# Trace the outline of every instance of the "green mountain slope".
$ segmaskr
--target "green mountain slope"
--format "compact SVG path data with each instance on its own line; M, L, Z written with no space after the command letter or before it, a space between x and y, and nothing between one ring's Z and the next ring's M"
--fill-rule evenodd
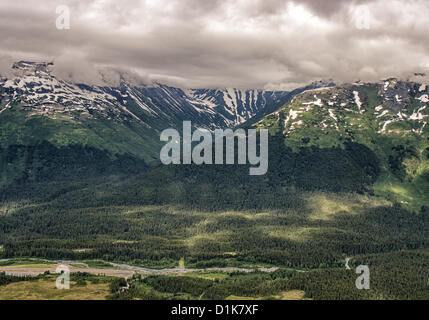
M158 136L156 131L147 128L139 123L128 121L119 122L99 117L95 114L91 117L77 114L73 117L57 115L53 118L37 115L33 115L18 105L12 108L4 110L0 117L0 145L5 146L14 144L29 145L47 141L57 146L65 146L73 144L79 144L85 146L91 146L103 150L107 150L112 153L128 153L132 155L137 156L149 161L154 159L158 155L160 145Z
M0 185L6 186L12 183L21 182L42 181L68 178L79 179L116 173L138 172L147 163L155 160L159 153L160 145L159 138L156 131L149 129L139 123L131 121L118 122L99 117L95 114L91 117L77 114L73 117L57 115L53 118L36 115L32 115L19 104L3 111L0 117Z
M270 132L283 136L285 145L298 153L308 148L318 148L323 149L336 148L347 149L348 143L357 143L366 147L376 156L380 169L380 173L374 185L374 192L393 201L397 201L415 210L428 205L427 195L429 190L428 128L426 124L429 111L427 107L428 97L426 87L415 83L402 82L391 79L383 83L377 84L344 85L332 88L309 91L295 97L291 102L255 124L259 128L268 128ZM338 157L334 162L343 160Z
M216 282L198 289L188 277L155 277L135 282L135 289L120 298L146 298L148 290L176 295L176 283L189 283L185 291L193 297L222 299L230 295L255 297L278 295L287 290L302 290L308 299L427 299L429 215L427 193L428 180L427 165L428 160L425 97L426 91L416 84L395 82L391 80L389 84L349 85L303 93L274 113L252 125L270 130L268 173L263 176L250 176L248 165L213 166L180 165L174 166L154 165L149 169L138 166L133 157L124 159L114 153L116 140L104 147L112 152L105 153L71 144L62 146L54 139L49 144L32 141L33 148L17 148L13 143L25 143L16 140L9 142L9 146L1 151L3 172L26 172L29 178L20 180L0 190L0 258L34 257L51 259L104 260L155 268L175 267L185 261L186 267L204 268L217 267L279 267L279 273L249 275L251 282L241 274L230 275L233 282ZM355 267L361 264L368 265L371 271L371 290L357 290ZM95 168L89 164L93 158L106 171L90 175ZM80 173L52 178L51 172ZM349 271L344 266L346 257L352 257ZM37 137L37 129L22 137ZM133 166L137 171L120 171ZM90 135L97 133L86 128Z

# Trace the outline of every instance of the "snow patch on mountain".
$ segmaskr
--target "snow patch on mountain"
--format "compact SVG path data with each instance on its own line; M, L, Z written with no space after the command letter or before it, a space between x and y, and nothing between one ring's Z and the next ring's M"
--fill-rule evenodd
M353 91L355 102L358 107L358 108L361 113L362 103L360 99L359 92L357 91Z
M114 121L137 121L160 130L168 127L175 126L179 121L188 120L192 121L196 126L212 130L218 128L232 127L241 124L264 110L268 106L275 103L280 103L289 96L289 92L282 91L240 90L232 88L220 89L186 89L176 88L157 83L146 85L125 82L126 77L122 77L122 82L117 86L106 86L88 85L70 82L59 79L52 73L52 64L21 61L13 65L13 78L0 78L0 109L4 110L1 106L21 105L32 113L54 118L56 113L68 114L71 119L81 114L91 118L96 113Z
M420 101L425 103L428 102L429 102L429 97L426 93L425 95L420 96L422 97L417 98L417 100L421 100Z

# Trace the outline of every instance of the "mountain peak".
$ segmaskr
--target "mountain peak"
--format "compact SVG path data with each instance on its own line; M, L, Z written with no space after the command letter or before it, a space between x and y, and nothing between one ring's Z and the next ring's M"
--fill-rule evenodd
M12 66L13 73L21 73L25 75L50 74L52 68L54 64L51 62L41 62L21 61L17 61L19 62L15 62Z
M427 137L428 130L427 125L429 115L427 107L429 90L426 86L416 83L390 79L380 83L346 84L321 90L308 90L295 96L293 100L274 113L257 122L256 126L260 128L269 128L283 133L293 146L312 145L319 147L336 146L347 140L353 140L367 141L371 137L388 135L414 137Z
M72 75L67 79L58 75L53 62L41 62L19 61L12 65L12 76L0 79L0 113L15 106L21 106L32 115L40 115L54 119L60 117L77 121L87 118L95 118L100 115L105 118L117 122L136 122L160 130L176 125L178 121L191 120L196 126L209 129L233 127L248 120L274 104L278 107L286 102L289 97L289 93L285 91L271 92L265 92L261 90L239 90L230 88L225 90L207 89L186 90L155 82L150 85L144 83L143 79L137 74L123 70L101 70L102 84L94 85L78 82Z

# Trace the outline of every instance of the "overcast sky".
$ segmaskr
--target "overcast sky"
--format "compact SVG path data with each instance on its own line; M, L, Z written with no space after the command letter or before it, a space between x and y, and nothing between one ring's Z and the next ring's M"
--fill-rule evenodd
M42 0L1 0L0 5L0 73L5 74L7 66L14 60L26 59L40 61L55 61L55 72L61 77L87 83L100 83L103 79L116 82L118 75L112 70L123 69L132 70L148 81L159 81L183 87L221 87L289 89L320 79L332 79L338 82L346 82L358 80L375 81L392 76L406 78L416 72L429 72L429 0L236 0L130 0L126 1L110 0ZM57 5L66 4L70 9L70 30L56 29Z

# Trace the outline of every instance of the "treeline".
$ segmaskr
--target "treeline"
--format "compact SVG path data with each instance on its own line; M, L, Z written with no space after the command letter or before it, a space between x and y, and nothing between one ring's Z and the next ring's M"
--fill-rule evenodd
M384 254L377 254L358 257L350 262L351 270L320 270L297 274L288 282L288 287L304 290L307 297L318 300L323 299L343 299L347 300L362 299L388 299L405 300L409 299L418 300L429 300L429 289L428 285L429 277L429 257L428 252L413 252L401 251ZM368 265L370 272L370 290L357 290L355 286L355 281L358 276L354 271L357 265Z
M282 291L285 286L287 278L277 278L270 275L256 272L257 273L245 274L239 273L231 274L224 280L215 279L211 280L198 277L182 276L150 276L143 278L137 276L129 280L130 288L128 291L116 294L115 299L189 299L220 300L225 299L229 296L264 297L277 294Z
M36 280L41 277L37 277L23 276L24 277L18 276L8 275L4 272L0 272L0 286L8 285L8 284L16 282L27 281L31 281Z
M343 254L352 255L375 253L384 253L406 249L411 250L427 248L427 236L429 232L428 213L412 214L398 206L380 206L363 210L358 214L338 214L328 220L308 219L314 211L300 198L311 195L296 195L294 208L282 211L273 211L254 219L246 218L240 213L223 214L173 209L167 207L139 209L111 206L92 208L61 208L59 203L28 206L11 214L3 215L0 220L0 242L3 246L0 257L40 257L52 259L98 259L154 265L175 266L181 257L186 257L187 263L198 267L223 266L235 266L241 263L262 263L302 268L337 266ZM282 236L289 228L314 230L302 240ZM250 211L245 214L250 217L255 214Z
M271 299L278 298L282 293L293 290L302 290L305 294L304 298L319 300L346 300L369 299L418 299L425 300L429 299L429 289L427 285L429 274L429 255L425 252L400 251L395 253L360 256L350 262L351 269L347 270L343 267L339 268L302 272L298 272L286 269L280 269L272 273L253 272L248 274L242 273L231 273L227 277L213 280L205 279L193 276L149 276L143 279L138 275L129 280L130 290L116 294L115 299L132 299L136 298L145 299L224 299L230 296L249 297ZM356 280L359 275L355 273L356 265L364 264L368 266L370 271L370 290L360 290L356 288Z
M174 173L177 180L200 186L206 183L210 184L215 188L224 188L229 186L242 187L255 195L260 194L266 195L272 190L294 187L298 189L309 191L321 190L333 192L361 192L368 191L380 172L379 162L376 156L370 149L363 145L346 141L343 148L330 148L303 147L297 152L293 152L291 148L286 147L283 135L274 135L269 137L269 163L267 175L261 176L249 176L249 165L200 165L182 165L174 166Z
M80 145L77 144L60 147L55 146L47 141L44 141L35 145L10 145L6 147L0 147L0 186L8 186L12 184L20 185L33 182L48 181L60 181L64 180L75 181L84 180L93 177L98 177L103 175L120 174L134 174L143 172L148 168L144 161L127 154L118 154L114 155L105 150L101 150L93 147Z

